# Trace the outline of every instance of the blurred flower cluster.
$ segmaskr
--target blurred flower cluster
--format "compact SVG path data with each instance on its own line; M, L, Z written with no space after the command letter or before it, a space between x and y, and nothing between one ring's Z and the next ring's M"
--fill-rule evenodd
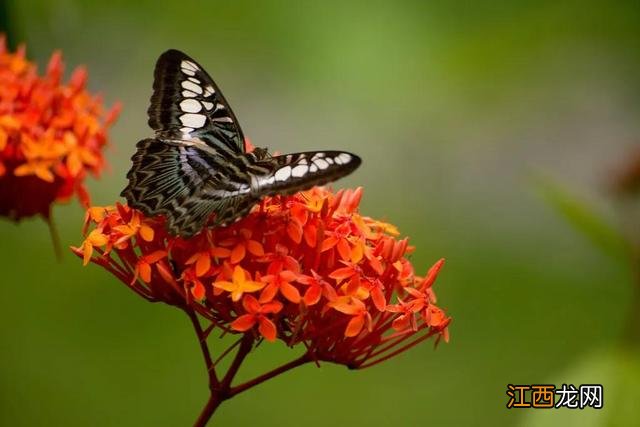
M256 340L281 340L288 346L303 345L312 359L339 363L354 368L365 368L393 356L432 336L447 339L450 319L436 304L436 296L432 287L444 260L437 261L423 276L416 275L407 255L412 252L407 239L397 240L398 231L392 225L363 216L357 211L363 189L333 192L317 187L309 191L286 197L280 196L266 198L247 216L230 226L206 230L187 240L167 234L162 218L145 218L143 214L125 205L118 204L114 207L92 207L87 211L84 243L73 251L86 263L90 261L102 266L140 295L151 301L160 301L196 312L224 331L252 336Z
M62 83L63 65L60 52L53 53L44 76L38 76L35 65L26 59L24 46L19 47L15 53L8 52L4 37L0 35L0 215L16 220L39 214L49 219L51 203L68 200L75 192L84 206L89 204L88 196L83 183L87 173L98 175L105 165L102 150L107 142L107 129L117 117L120 106L116 105L108 111L104 110L100 97L93 96L85 90L87 71L80 66L73 72L67 85Z

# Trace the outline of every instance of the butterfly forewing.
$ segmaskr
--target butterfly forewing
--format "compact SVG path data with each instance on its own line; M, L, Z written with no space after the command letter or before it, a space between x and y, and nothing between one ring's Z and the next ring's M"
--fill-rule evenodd
M181 140L199 140L213 148L239 153L244 152L244 136L232 110L214 81L195 60L178 50L168 50L159 57L155 67L153 93L148 111L149 124L161 138Z
M361 162L359 157L350 153L338 151L317 151L315 152L303 152L277 156L258 162L255 166L267 169L264 173L257 172L252 177L252 184L255 190L263 195L284 194L292 194L299 191L305 190L317 185L322 185L336 180L347 175L357 168Z
M321 151L297 153L271 157L263 148L245 154L243 135L235 116L220 91L211 78L198 63L178 50L168 50L157 61L149 115L149 124L156 132L156 137L140 141L132 159L133 165L127 175L129 183L122 193L130 205L142 211L148 216L162 215L166 218L168 232L188 238L200 231L209 222L214 225L224 225L243 217L265 195L290 194L339 179L355 170L361 162L359 157L353 154L339 151Z

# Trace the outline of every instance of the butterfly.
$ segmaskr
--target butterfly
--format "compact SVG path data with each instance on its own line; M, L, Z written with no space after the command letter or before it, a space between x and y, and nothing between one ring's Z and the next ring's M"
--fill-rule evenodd
M155 132L155 137L143 139L137 143L137 150L131 159L133 164L127 175L128 184L121 194L131 206L141 211L147 216L164 215L168 233L188 238L196 234L209 224L216 226L226 225L244 216L265 196L288 195L336 180L354 171L362 161L357 155L342 151L313 151L271 156L265 148L256 148L250 152L245 151L245 139L234 113L218 87L204 69L193 59L178 50L168 50L159 57L155 66L153 90L148 111L148 124Z

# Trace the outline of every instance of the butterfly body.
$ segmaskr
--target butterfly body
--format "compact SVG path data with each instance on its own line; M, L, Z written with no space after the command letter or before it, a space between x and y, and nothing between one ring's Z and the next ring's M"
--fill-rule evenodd
M213 216L212 225L224 225L242 217L263 197L276 194L287 195L336 180L356 169L361 160L353 154L339 151L316 151L273 156L260 147L246 153L243 134L231 109L212 79L195 61L177 50L169 50L159 57L155 71L154 90L148 112L150 125L156 132L156 137L144 139L137 144L137 150L132 159L133 165L127 175L129 183L122 193L130 205L142 211L149 216L164 215L167 220L167 228L172 234L189 237L200 231Z

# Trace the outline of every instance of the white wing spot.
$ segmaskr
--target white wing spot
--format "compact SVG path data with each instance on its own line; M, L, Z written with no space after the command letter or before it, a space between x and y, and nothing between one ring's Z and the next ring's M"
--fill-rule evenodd
M319 159L314 162L315 164L318 168L323 170L329 167L329 164L323 159Z
M194 76L195 74L195 72L189 69L182 67L181 69L184 74L188 76Z
M202 103L207 111L211 110L214 106L214 104L210 102L206 101L203 101Z
M311 160L313 161L314 160L320 159L324 157L325 156L324 153L316 153L312 158Z
M180 107L182 111L189 113L196 113L200 111L202 109L202 105L197 100L193 99L184 99L184 100L180 102Z
M181 86L185 89L189 90L198 94L202 94L203 92L202 88L191 81L186 80L181 83Z
M268 177L270 178L265 179L261 179L260 181L260 185L269 185L274 183L275 181L275 177L273 176Z
M284 181L288 179L290 177L291 173L291 168L290 166L286 166L276 171L275 175L275 180L280 181Z
M304 157L300 160L299 160L298 164L301 165L307 165L308 163L307 159L308 158Z
M192 98L197 96L197 94L191 91L187 90L183 90L182 92L182 96L188 98Z
M291 174L294 177L302 177L307 173L308 169L308 167L304 165L298 165L292 169Z
M352 157L350 154L346 153L341 153L337 158L341 159L343 164L346 164L350 162L352 158Z
M196 64L188 60L185 60L181 61L181 67L183 70L186 69L193 71L197 71L199 69Z
M213 122L226 123L233 123L233 119L231 117L225 116L226 117L222 117L214 118L212 120Z
M315 173L318 169L318 167L314 164L312 164L309 169L310 172Z
M199 85L201 84L200 80L194 77L188 77L188 80L194 83Z
M184 127L180 128L180 130L183 134L187 135L191 133L194 129L189 127Z
M203 126L206 120L206 116L200 114L196 114L188 113L180 116L180 120L184 126L191 127L195 129Z
M209 96L215 93L215 92L214 88L210 85L209 85L204 88L204 96L208 97Z
M220 110L225 109L225 105L220 103L217 103L215 106L215 111L216 111Z

